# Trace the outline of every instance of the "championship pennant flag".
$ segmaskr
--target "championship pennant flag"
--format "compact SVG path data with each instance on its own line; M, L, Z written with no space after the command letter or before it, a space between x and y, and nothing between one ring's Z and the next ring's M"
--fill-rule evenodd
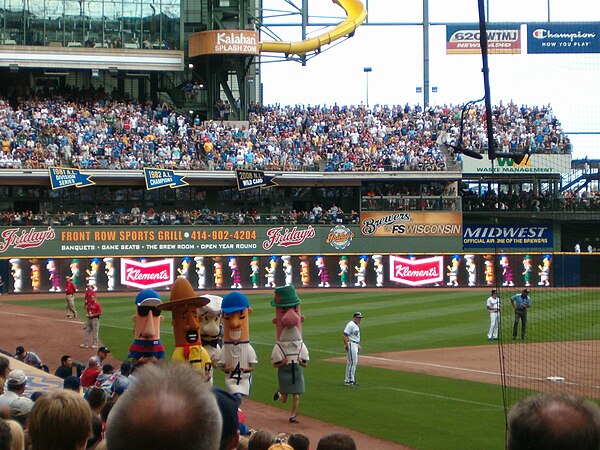
M257 187L266 188L277 186L277 184L274 180L273 182L274 176L265 175L263 171L245 170L241 170L237 169L236 172L237 183L239 191L243 190Z
M189 185L184 179L185 175L177 175L172 170L166 169L144 168L144 172L147 190L156 189L166 187L177 188Z
M49 174L52 190L73 186L79 188L96 184L90 180L91 174L82 174L79 169L55 167L49 167Z

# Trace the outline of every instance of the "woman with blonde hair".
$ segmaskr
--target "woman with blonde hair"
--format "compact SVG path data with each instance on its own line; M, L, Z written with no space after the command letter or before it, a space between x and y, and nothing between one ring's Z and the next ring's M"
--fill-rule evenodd
M10 427L11 431L12 438L10 450L25 450L25 433L22 427L17 421L13 420L5 420L5 423Z

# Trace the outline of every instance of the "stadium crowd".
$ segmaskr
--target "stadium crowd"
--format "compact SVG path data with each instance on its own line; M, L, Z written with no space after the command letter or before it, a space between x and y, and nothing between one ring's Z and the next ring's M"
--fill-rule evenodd
M199 373L187 365L179 363L172 364L146 359L132 363L123 361L118 371L105 360L108 349L101 347L96 355L90 357L86 368L72 360L71 355L64 355L54 374L62 380L62 387L47 392L35 391L31 379L22 369L11 369L10 357L0 356L0 450L22 450L145 449L268 450L308 450L311 442L305 434L283 431L275 434L266 429L251 429L236 397L223 390L212 387ZM337 432L323 435L314 448L318 450L356 450L356 443L349 434Z
M16 100L0 99L0 168L44 168L59 166L86 169L124 169L139 170L146 166L182 170L233 170L237 168L275 170L374 171L396 170L443 171L454 164L453 157L440 149L436 140L441 131L446 131L448 143L457 143L462 112L460 106L433 106L424 110L421 106L314 106L267 106L252 104L249 109L248 126L237 122L201 121L199 117L184 116L165 104L139 103L94 93L71 90L51 100L34 96ZM528 149L532 152L570 152L570 144L550 106L533 107L501 104L493 109L501 150ZM487 147L483 106L474 106L465 113L463 140L465 146L483 151Z

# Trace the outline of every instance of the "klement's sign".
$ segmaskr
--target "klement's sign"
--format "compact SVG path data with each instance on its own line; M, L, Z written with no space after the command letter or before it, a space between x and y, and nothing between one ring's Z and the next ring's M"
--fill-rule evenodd
M205 31L192 34L189 38L189 57L215 54L244 54L259 55L259 36L257 31L241 30L218 30L216 31Z
M172 258L146 263L129 259L121 258L121 285L142 289L155 288L165 286L169 286L173 284L175 278Z
M367 236L425 237L430 236L462 236L462 214L459 212L365 212L360 215L361 234Z
M479 24L470 24L448 25L446 27L447 40L446 44L447 50L447 54L479 54L481 53ZM521 54L521 38L520 25L508 24L489 24L487 28L488 53L493 54Z
M443 256L438 256L420 259L408 259L390 254L389 260L390 266L389 276L391 281L402 284L412 286L421 286L431 284L441 283L444 279L443 270Z

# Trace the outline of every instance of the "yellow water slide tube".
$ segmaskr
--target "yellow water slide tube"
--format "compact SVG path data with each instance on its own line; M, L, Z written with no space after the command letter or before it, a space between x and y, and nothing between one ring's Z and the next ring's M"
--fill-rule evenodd
M367 16L367 12L363 4L360 0L331 0L345 10L347 18L328 32L306 40L295 42L272 41L260 42L260 52L265 53L269 52L276 53L283 53L287 55L304 55L312 51L319 50L323 45L327 45L336 40L352 34L356 28L364 22Z

